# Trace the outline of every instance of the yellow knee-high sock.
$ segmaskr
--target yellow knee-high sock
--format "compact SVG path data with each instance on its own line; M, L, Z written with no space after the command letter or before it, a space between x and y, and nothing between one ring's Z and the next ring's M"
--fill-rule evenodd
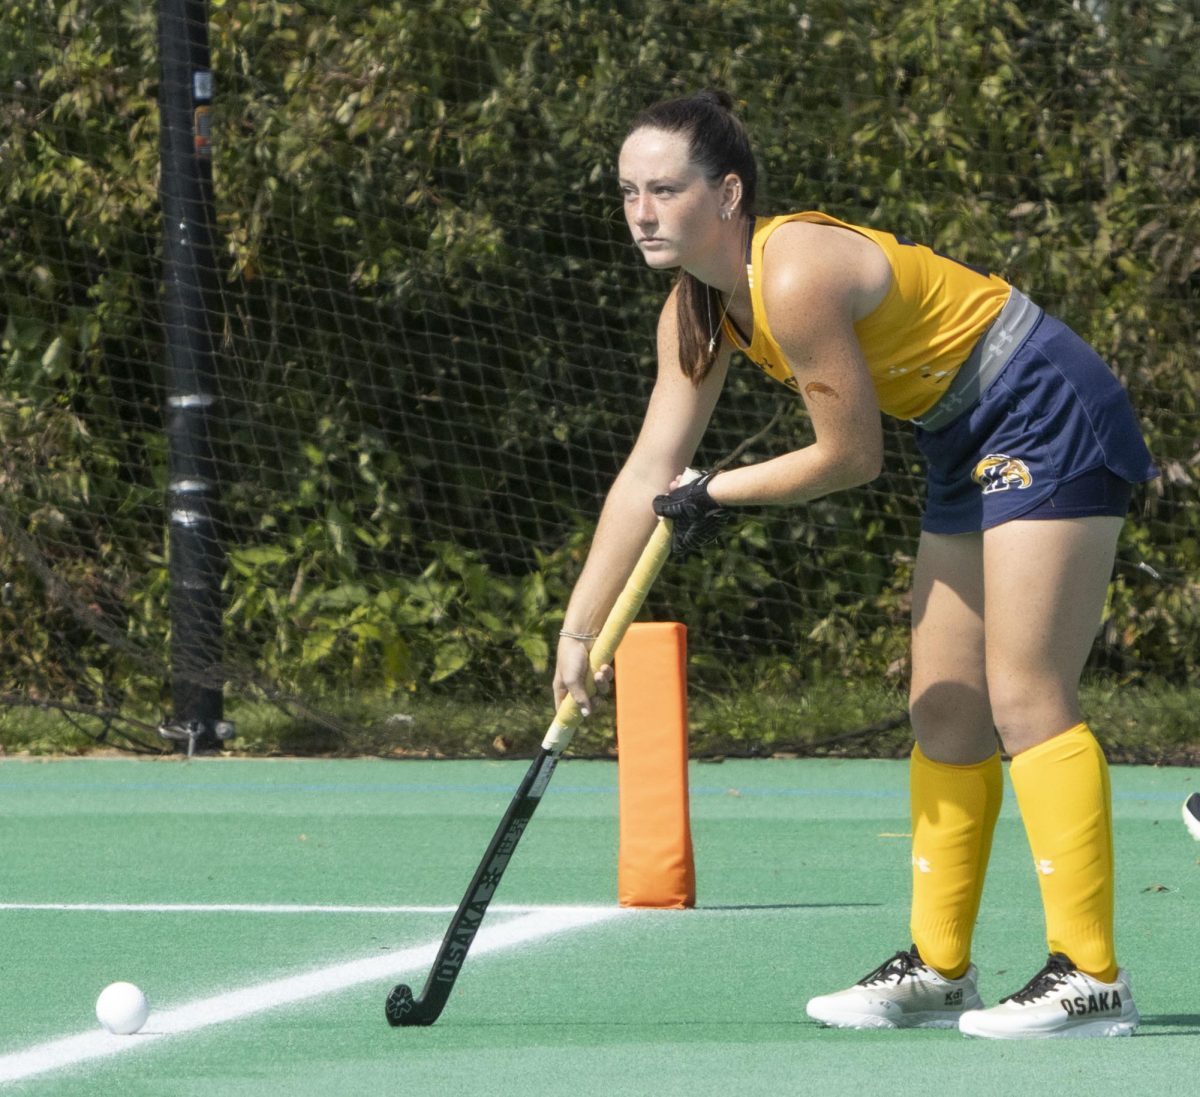
M911 920L912 938L924 962L948 977L958 978L969 965L971 941L981 897L994 828L1003 797L1003 778L999 752L984 762L965 766L943 764L928 759L915 745L910 760L910 788L912 815L913 898Z
M1116 976L1113 924L1114 884L1111 797L1108 768L1102 750L1086 724L1080 724L1014 757L1009 769L1038 875L1046 922L1049 951L1066 953L1081 971L1107 982Z

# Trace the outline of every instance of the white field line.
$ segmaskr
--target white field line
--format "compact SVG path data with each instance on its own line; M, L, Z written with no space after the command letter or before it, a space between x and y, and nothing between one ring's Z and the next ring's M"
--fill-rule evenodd
M239 913L262 914L434 914L452 913L457 907L449 905L345 905L323 904L267 904L239 903L220 904L180 903L167 904L133 903L28 903L0 902L0 911L131 913ZM607 907L502 904L495 903L488 908L491 913L528 913L538 911L568 911L599 912L611 909Z
M182 1035L282 1007L329 996L365 983L390 981L427 970L435 958L440 939L389 954L323 967L295 976L255 984L159 1011L153 1010L141 1032L133 1036L113 1036L99 1029L42 1043L16 1052L0 1055L0 1085L93 1061L144 1050L171 1036ZM496 926L481 928L471 950L472 957L517 946L562 931L594 925L624 913L616 907L559 907L539 909ZM382 1003L376 1020L383 1026Z

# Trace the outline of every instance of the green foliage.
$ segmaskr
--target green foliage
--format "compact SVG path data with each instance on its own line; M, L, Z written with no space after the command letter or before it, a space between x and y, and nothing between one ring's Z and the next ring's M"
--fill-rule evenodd
M632 256L617 202L612 162L630 115L658 96L718 83L738 97L760 148L770 210L817 206L989 264L1066 318L1112 362L1136 400L1164 476L1146 491L1127 530L1099 663L1127 678L1148 671L1188 681L1200 639L1197 491L1200 85L1195 14L1185 6L917 0L911 3L671 0L601 6L579 0L389 3L331 0L211 0L211 38L217 83L214 164L221 257L221 352L226 418L220 449L228 527L227 615L232 678L314 697L355 689L409 694L456 690L491 698L543 690L552 635L604 489L633 437L652 375L654 313L667 285ZM160 703L167 637L159 244L155 14L150 0L9 0L0 30L0 325L0 567L7 585L0 627L26 639L0 656L5 687L149 705ZM730 553L670 570L652 596L652 611L688 621L701 682L766 681L785 689L821 675L904 675L907 598L921 471L906 429L889 426L886 475L868 490L788 515L748 515L733 532ZM711 464L776 422L738 456L747 462L804 442L801 411L745 369L733 378L702 455Z

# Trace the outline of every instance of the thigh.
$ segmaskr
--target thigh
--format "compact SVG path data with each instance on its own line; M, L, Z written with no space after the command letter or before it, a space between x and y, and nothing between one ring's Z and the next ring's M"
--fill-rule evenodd
M920 539L913 586L912 629L912 679L910 705L914 730L923 753L933 760L951 764L972 764L990 757L996 748L985 673L984 597L981 534L942 535L923 532Z
M1054 736L1079 722L1078 683L1100 624L1122 519L1113 517L1091 517L1062 520L1016 520L984 532L983 558L987 686L996 725L1007 748L1013 754Z

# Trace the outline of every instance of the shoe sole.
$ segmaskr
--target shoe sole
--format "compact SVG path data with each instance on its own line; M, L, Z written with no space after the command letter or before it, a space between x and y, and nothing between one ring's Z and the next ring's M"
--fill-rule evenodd
M999 1031L971 1030L971 1021L964 1017L965 1025L960 1020L959 1031L968 1038L1004 1039L1098 1038L1103 1037L1127 1037L1133 1035L1140 1022L1140 1017L1135 1014L1132 1018L1086 1022L1056 1029L1019 1031L1015 1030Z
M907 1029L918 1028L954 1029L959 1027L960 1013L946 1014L916 1014L898 1021L872 1014L845 1014L822 1017L808 1011L809 1018L826 1027L844 1029L871 1030Z

